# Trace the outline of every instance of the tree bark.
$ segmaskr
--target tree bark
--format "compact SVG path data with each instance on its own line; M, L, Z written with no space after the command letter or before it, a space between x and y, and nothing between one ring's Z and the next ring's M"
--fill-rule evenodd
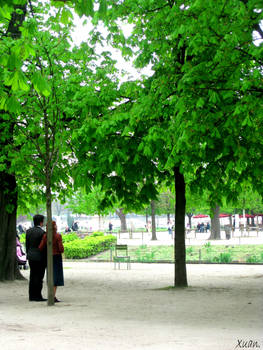
M218 205L216 207L212 209L213 213L213 215L211 219L211 234L209 239L212 240L216 240L221 239L220 232L220 222L219 218L220 208Z
M174 243L175 267L174 286L186 287L187 285L186 261L185 242L185 210L186 206L185 189L185 183L183 174L180 173L179 167L174 167L175 189L176 196L175 217L175 226Z
M102 229L101 220L101 216L99 213L98 217L99 215L99 231L103 230Z
M189 227L192 228L192 223L191 219L193 215L192 213L186 213L187 216L189 221Z
M116 209L116 213L120 219L121 223L121 232L123 232L127 231L127 227L126 216L123 211L123 208L119 208L121 209Z
M45 175L47 176L46 180L46 199L47 221L47 275L48 297L48 304L49 306L54 305L54 290L53 269L53 240L52 219L52 212L51 205L52 201L51 196L50 175L49 173Z
M155 202L153 199L151 202L151 212L152 228L152 240L157 240L156 231L156 227L155 212Z
M254 228L255 224L255 217L252 217L251 220L251 224ZM254 215L254 211L252 209L251 211L251 215Z
M229 223L232 228L233 225L232 218L232 214L230 215L229 216Z
M20 272L16 260L16 226L17 204L17 188L15 174L9 174L10 163L8 159L5 163L6 169L0 173L0 281L22 279L23 277ZM21 37L21 33L19 27L22 25L26 15L26 5L14 6L14 11L11 16L11 18L5 35L10 35L13 39L17 39ZM8 136L0 141L0 149L3 150L7 144L13 144L13 137L14 123L10 122L6 127L7 120L2 123L1 116L7 114L8 112L0 110L0 129L1 135L6 135ZM20 14L16 13L17 8L23 11ZM7 86L7 90L11 90Z
M20 275L16 261L16 223L17 201L17 189L15 177L5 173L1 171L0 176L0 189L1 187L0 196L0 281L4 281L6 280L11 281L16 279L17 274Z

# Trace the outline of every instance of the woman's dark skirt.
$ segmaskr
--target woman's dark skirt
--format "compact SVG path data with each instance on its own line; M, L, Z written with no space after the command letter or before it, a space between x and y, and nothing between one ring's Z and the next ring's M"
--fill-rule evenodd
M53 268L54 282L54 286L64 286L63 266L62 259L62 255L60 254L56 255L53 255Z

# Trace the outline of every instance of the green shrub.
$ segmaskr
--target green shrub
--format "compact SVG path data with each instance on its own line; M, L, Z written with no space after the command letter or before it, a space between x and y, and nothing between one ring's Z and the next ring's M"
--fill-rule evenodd
M138 248L135 252L136 257L136 261L141 262L152 262L155 258L155 252L151 251L147 252L148 251L143 251L139 249Z
M232 262L233 258L232 260L232 254L230 253L220 253L218 261L221 263L228 263Z
M210 242L207 242L204 246L207 254L211 253L213 248L212 247Z
M255 255L250 255L246 258L246 262L249 263L256 263L260 261L260 259Z
M215 256L211 258L211 262L218 263L220 262L220 257L219 256Z
M155 253L152 251L150 252L146 252L144 256L142 256L140 261L143 262L151 262L153 261L155 257Z
M90 235L93 237L104 236L104 233L99 231L95 231L97 232L94 232Z
M63 243L72 242L70 241L78 240L80 239L76 233L70 233L68 234L62 234L62 239Z
M193 247L190 247L186 248L186 254L192 255L193 253Z
M95 237L91 236L88 236L83 239L74 240L70 242L65 243L64 246L64 254L66 258L76 259L85 258L99 253L110 248L111 244L116 242L116 237L112 235L107 235L109 236L99 236Z

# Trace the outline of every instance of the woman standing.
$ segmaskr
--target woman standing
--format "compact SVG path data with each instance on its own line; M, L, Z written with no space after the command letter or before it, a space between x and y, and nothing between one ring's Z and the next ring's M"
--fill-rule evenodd
M55 302L59 302L61 301L56 298L56 293L58 285L59 286L64 286L63 264L62 261L62 254L64 251L64 247L62 242L62 238L61 234L57 233L57 226L55 221L52 221L53 239L53 266L54 288L54 300ZM44 234L44 235L41 242L39 246L39 248L41 251L45 249L47 244L47 234Z

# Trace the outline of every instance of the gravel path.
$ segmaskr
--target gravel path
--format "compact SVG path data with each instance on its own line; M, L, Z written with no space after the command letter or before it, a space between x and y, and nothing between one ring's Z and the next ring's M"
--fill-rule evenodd
M166 289L173 284L173 264L132 264L131 270L114 270L111 263L64 262L65 287L58 288L58 297L64 301L48 308L46 303L28 302L28 281L20 281L0 284L0 350L22 350L111 350L115 349L176 350L235 350L251 340L258 349L263 349L263 299L262 295L263 277L262 266L232 265L187 265L189 289ZM22 271L27 279L29 271ZM252 342L246 344L252 348ZM44 297L46 294L46 287L44 287Z

